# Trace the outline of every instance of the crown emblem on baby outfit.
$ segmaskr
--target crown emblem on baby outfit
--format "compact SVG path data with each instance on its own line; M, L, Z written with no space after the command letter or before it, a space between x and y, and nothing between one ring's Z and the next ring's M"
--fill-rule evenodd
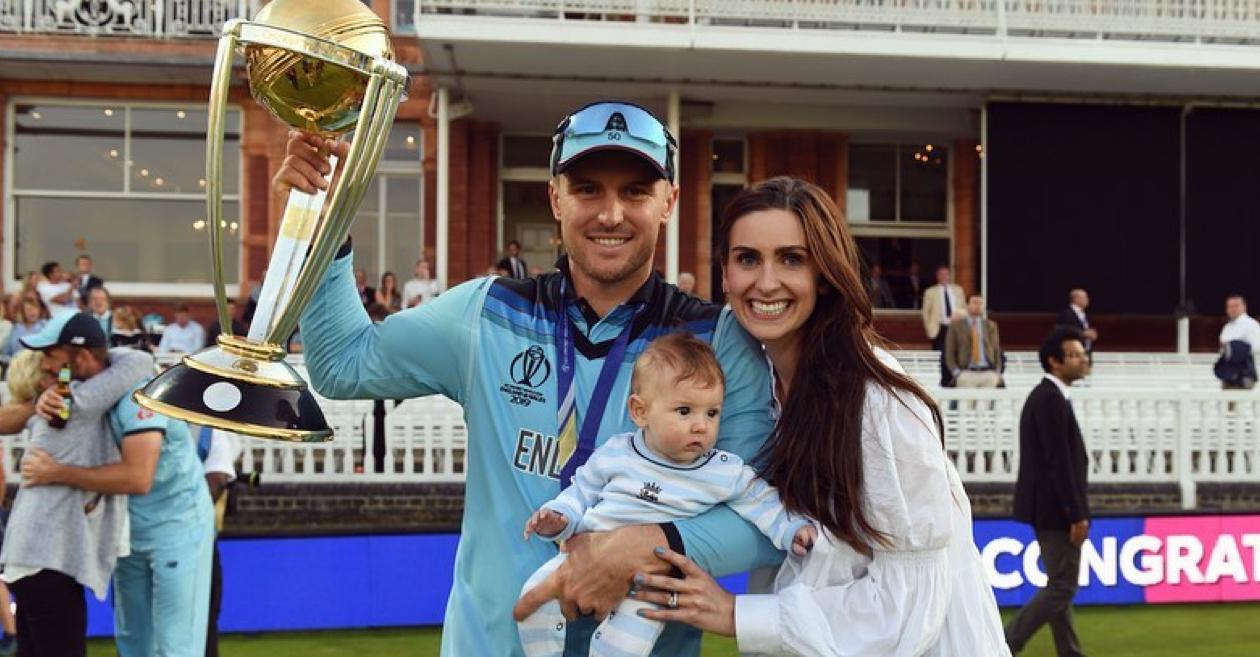
M658 502L659 495L661 491L661 487L654 482L645 482L641 490L638 494L638 498L641 499L652 502Z

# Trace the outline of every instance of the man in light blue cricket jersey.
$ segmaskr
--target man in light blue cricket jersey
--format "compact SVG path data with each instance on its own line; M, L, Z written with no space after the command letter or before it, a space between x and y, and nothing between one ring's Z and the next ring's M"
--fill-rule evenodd
M213 510L193 442L184 423L139 407L128 393L107 415L108 425L122 456L119 462L92 468L60 464L45 452L34 451L23 458L22 476L29 485L60 484L107 494L129 494L130 555L119 559L114 574L115 635L119 657L204 657L213 539ZM103 369L106 340L98 322L85 312L51 320L41 332L21 339L25 347L45 351L41 367L54 376L63 365L70 364L76 378L89 378Z
M675 144L662 123L643 108L624 102L600 102L576 110L561 123L554 136L549 193L567 254L555 272L528 279L486 278L465 282L430 302L372 324L355 292L349 243L341 251L301 320L307 366L316 390L331 398L401 398L443 393L463 406L469 434L465 514L443 634L442 653L445 657L523 656L512 613L521 587L532 572L555 555L555 547L540 541L522 542L519 529L534 510L567 486L574 471L603 438L635 429L625 407L633 362L652 338L684 329L713 344L728 380L718 447L750 459L773 427L769 374L760 348L721 307L684 295L652 271L653 248L678 196L673 167ZM566 614L603 617L625 597L636 569L663 570L651 549L667 544L718 576L778 562L782 555L752 526L722 505L694 519L577 536L569 542L570 557L544 588L522 600L522 614L549 597L559 597ZM344 156L345 146L293 133L285 163L274 182L278 190L323 188L328 167L318 152L323 145ZM699 655L700 634L688 627L670 626L662 636L653 655ZM585 657L593 622L590 618L569 625L566 655Z

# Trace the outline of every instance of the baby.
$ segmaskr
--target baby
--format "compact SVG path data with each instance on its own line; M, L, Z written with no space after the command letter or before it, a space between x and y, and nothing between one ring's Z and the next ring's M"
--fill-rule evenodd
M736 455L715 449L725 382L723 373L710 346L687 333L671 333L652 342L634 364L628 408L639 431L609 437L575 473L572 485L529 517L523 532L526 540L534 533L559 543L580 531L604 531L628 525L667 522L695 516L722 502L759 528L778 548L804 555L812 546L818 531L807 519L787 513L774 488L761 479ZM665 624L637 616L637 610L650 604L626 598L594 633L589 647L591 656L649 655ZM561 656L565 649L565 621L558 602L553 599L517 625L524 649L530 657ZM560 566L567 555L562 552L538 569L524 585L523 592L535 587Z

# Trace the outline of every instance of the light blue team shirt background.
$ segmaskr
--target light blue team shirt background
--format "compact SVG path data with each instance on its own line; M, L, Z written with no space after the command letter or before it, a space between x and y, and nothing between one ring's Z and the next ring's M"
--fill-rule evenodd
M153 430L163 432L160 453L150 491L143 495L129 495L128 502L130 518L131 546L134 551L197 541L203 534L205 523L212 522L213 508L208 495L201 464L196 454L195 445L184 422L153 412L138 405L128 392L108 414L109 425L115 441L120 448L128 435ZM147 380L134 387L133 392L147 384Z
M375 326L365 313L352 279L352 255L342 255L335 262L301 318L307 368L316 389L326 397L400 399L441 393L462 405L470 443L466 458L465 512L443 632L442 655L522 655L511 610L527 577L556 553L556 546L541 540L521 541L521 532L528 515L561 492L557 475L562 465L554 456L557 427L555 314L533 299L526 299L488 277L463 283L422 306L392 315ZM650 328L630 342L598 432L597 445L614 434L635 430L626 408L632 362L654 337L681 327L712 343L728 380L718 447L750 461L773 427L770 377L760 345L740 327L726 308L715 319ZM690 558L712 573L723 575L779 563L783 556L756 528L722 505L700 516L676 522ZM565 305L576 330L597 345L614 339L635 314L632 307L620 306L591 326L573 303ZM655 656L699 655L700 632L672 624L658 642ZM576 350L577 419L581 421L603 361L586 358ZM570 623L568 655L583 657L593 622ZM425 557L399 554L400 559Z

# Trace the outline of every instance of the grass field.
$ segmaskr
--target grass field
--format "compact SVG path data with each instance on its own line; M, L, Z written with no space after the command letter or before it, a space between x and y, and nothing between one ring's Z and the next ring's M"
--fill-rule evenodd
M1077 627L1085 650L1092 655L1112 657L1257 657L1260 653L1260 604L1230 604L1222 605L1116 607L1083 607L1076 610ZM414 657L437 656L440 633L439 629L398 629L386 630L250 635L228 635L220 642L223 657ZM737 657L734 640L709 636L704 643L703 657ZM1020 657L1051 657L1054 653L1048 629L1043 629ZM94 640L89 647L88 657L112 657L116 655L112 643Z

